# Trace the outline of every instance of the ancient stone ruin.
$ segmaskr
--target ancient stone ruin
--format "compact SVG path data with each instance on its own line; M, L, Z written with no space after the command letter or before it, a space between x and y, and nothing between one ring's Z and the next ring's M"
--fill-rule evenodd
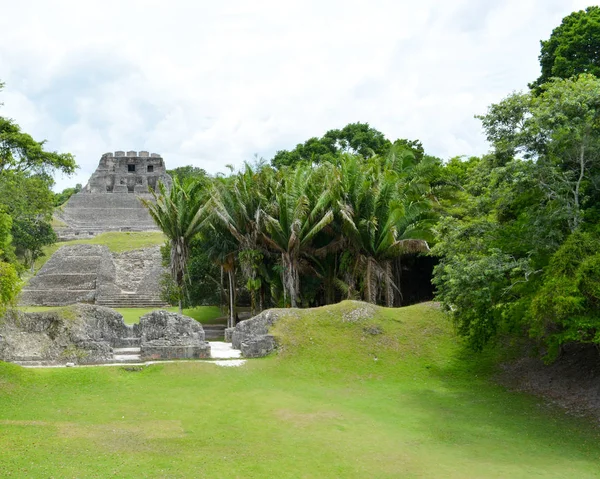
M55 215L58 224L64 224L55 229L60 240L64 240L90 237L102 232L111 231L157 231L156 226L145 207L140 203L140 198L152 199L150 191L157 189L159 182L164 184L168 191L173 183L166 171L165 162L161 156L155 153L128 151L129 152L117 151L113 153L105 153L101 158L97 168L82 191L74 195L70 199Z
M115 311L101 306L79 304L70 307L39 313L25 313L14 311L0 319L0 360L13 362L24 365L98 364L107 363L133 363L149 360L210 358L210 345L205 339L203 327L192 318L167 311L154 311L142 317L139 324L126 325L121 315Z
M118 254L110 252L107 247L98 245L67 245L61 247L23 289L20 299L21 305L58 306L83 302L115 307L161 307L165 304L160 298L160 282L164 272L159 247L145 248ZM103 155L96 170L82 191L74 195L55 214L56 224L63 225L54 228L60 241L91 238L98 234L113 231L160 231L139 198L152 199L151 191L161 182L168 190L172 184L161 155L144 151L117 152Z
M120 253L112 253L106 246L96 245L75 244L63 246L53 254L37 274L23 288L20 298L21 305L59 306L82 302L114 307L161 307L165 305L160 296L160 283L164 270L161 261L160 249L158 246Z
M103 194L107 193L120 194L134 193L143 195L148 193L150 189L155 190L159 182L170 188L171 178L167 175L165 165L161 155L154 153L150 154L146 151L130 151L126 153L122 151L106 153L101 157L99 165L82 191L82 194Z
M234 328L230 328L225 331L225 340L232 342L233 348L241 350L243 357L250 358L262 357L266 356L276 349L277 345L275 337L269 334L269 328L283 316L297 314L294 310L284 309L269 309L249 319L239 322Z

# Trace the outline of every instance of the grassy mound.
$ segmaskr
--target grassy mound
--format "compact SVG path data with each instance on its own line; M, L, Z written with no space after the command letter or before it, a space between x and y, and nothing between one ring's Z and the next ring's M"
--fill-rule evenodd
M153 365L139 371L117 367L27 370L0 363L0 469L7 477L234 477L455 478L600 477L600 430L583 420L570 417L526 395L511 393L488 380L494 365L490 357L465 355L443 315L428 303L401 309L374 308L346 301L338 305L306 311L292 311L273 328L282 346L278 355L251 361L239 368L220 368L206 361Z

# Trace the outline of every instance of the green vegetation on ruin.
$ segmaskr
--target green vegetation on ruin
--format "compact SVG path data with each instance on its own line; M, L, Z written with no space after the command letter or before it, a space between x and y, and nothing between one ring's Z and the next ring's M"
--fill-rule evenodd
M465 355L445 317L429 303L398 309L377 308L375 315L354 315L352 302L337 305L302 311L281 320L274 329L282 344L282 352L266 359L252 360L240 368L222 368L203 361L153 365L136 372L120 367L104 367L31 370L0 362L0 468L7 477L241 477L379 477L593 478L600 477L600 433L586 420L570 417L530 396L509 392L489 380L494 370L492 353Z
M43 248L44 256L38 258L34 265L36 273L45 263L60 247L65 245L80 244L105 245L113 252L117 253L164 244L165 238L163 234L159 232L106 232L88 239L82 239L65 242L59 242Z
M196 306L198 307L188 308L183 310L183 314L193 318L203 324L217 324L224 321L223 314L218 306ZM160 308L112 308L122 315L125 323L130 324L138 323L140 317L150 312ZM20 306L18 309L25 312L43 312L58 309L64 309L64 307L28 306ZM161 308L173 312L177 312L178 307Z

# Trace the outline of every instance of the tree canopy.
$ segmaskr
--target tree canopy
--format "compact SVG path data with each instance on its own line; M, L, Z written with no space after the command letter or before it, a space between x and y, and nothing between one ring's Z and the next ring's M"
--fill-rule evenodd
M541 52L539 58L541 69L541 76L529 85L534 90L555 77L566 79L579 74L587 73L600 78L600 6L591 6L584 10L574 12L563 19L561 25L554 29L549 39L541 42Z
M55 194L50 190L54 183L53 174L60 172L69 175L73 173L77 167L72 154L54 152L45 150L45 141L36 141L28 134L22 131L19 125L10 119L0 116L0 310L16 300L20 283L18 273L22 268L18 258L28 266L32 265L36 258L42 254L42 247L55 241L56 237L50 225L50 219L53 211ZM0 92L4 85L0 82Z
M320 138L314 137L309 139L292 150L281 150L277 152L271 161L272 166L279 168L286 166L293 166L300 162L305 162L316 164L327 161L333 161L342 154L348 153L358 155L364 158L369 158L375 156L384 156L392 146L392 142L386 138L382 133L366 123L351 123L340 129L329 130ZM423 154L423 148L419 140L408 140L403 139L395 141L395 143L411 150L419 159Z

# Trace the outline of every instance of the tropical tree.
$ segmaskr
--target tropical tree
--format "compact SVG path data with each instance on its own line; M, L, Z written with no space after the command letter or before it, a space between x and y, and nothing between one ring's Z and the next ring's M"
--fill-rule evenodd
M595 183L600 174L600 79L586 74L573 79L555 80L544 85L540 94L524 93L515 93L496 105L492 105L485 116L480 116L489 141L494 145L497 155L507 160L519 154L536 162L538 180L545 190L548 197L561 202L569 217L569 228L574 231L581 225L583 201L596 202L599 198Z
M203 192L201 183L190 181L181 184L175 177L170 191L166 190L164 184L159 183L159 193L152 192L154 201L142 199L143 204L147 207L152 218L168 239L170 248L170 268L171 276L179 291L178 305L180 314L182 313L186 282L186 276L190 250L190 245L195 236L199 233L208 217L207 213L210 203Z
M72 155L68 153L47 152L44 147L45 141L37 142L28 134L23 132L18 124L10 119L0 116L0 177L4 172L11 171L21 173L25 172L37 174L51 174L57 170L68 175L73 173L77 167ZM0 92L5 85L0 81Z
M549 39L541 42L541 53L539 57L541 69L541 74L539 78L530 84L530 88L537 89L553 78L560 78L564 79L586 73L600 77L600 6L591 6L584 10L574 12L564 18L560 26L554 29Z
M292 308L297 306L300 293L300 271L311 267L307 257L311 242L334 218L332 203L331 190L327 188L322 189L318 176L324 174L326 170L322 168L314 170L302 164L292 171L288 171L282 185L276 192L272 203L262 210L265 221L266 231L262 236L267 245L280 255L282 274L282 281L284 288L284 303L288 295Z
M398 150L392 149L391 153L384 158L376 157L366 164L355 156L346 156L340 161L337 171L337 211L340 215L345 246L344 261L346 285L350 298L355 287L356 280L360 277L365 301L376 303L381 284L384 285L385 303L391 307L394 302L394 292L399 290L393 279L392 262L404 254L428 251L428 243L422 238L424 231L416 226L423 212L430 210L429 204L423 198L422 193L413 191L423 187L421 182L408 182L409 164L414 163L414 156L408 149Z
M231 181L217 183L212 194L214 208L213 212L215 216L229 232L238 245L237 251L238 261L246 280L246 286L251 296L251 312L256 313L257 294L261 288L262 282L258 274L259 268L264 255L262 244L262 224L261 215L262 207L267 200L263 192L267 189L264 180L266 175L256 172L250 165L246 164L244 170L232 177Z

